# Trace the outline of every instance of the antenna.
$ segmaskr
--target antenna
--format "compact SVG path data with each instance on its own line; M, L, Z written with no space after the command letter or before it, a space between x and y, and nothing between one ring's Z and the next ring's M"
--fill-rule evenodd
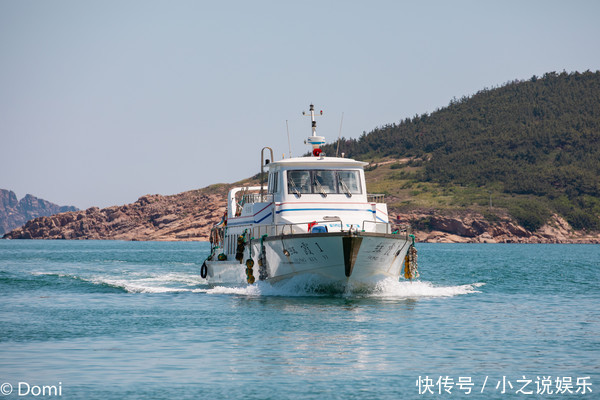
M319 156L322 151L320 148L321 145L325 143L325 138L321 136L316 136L316 124L314 106L313 104L310 104L310 108L309 108L312 125L312 135L305 141L305 145L306 144L312 145L313 149L313 156ZM323 115L323 111L321 110L319 115ZM303 111L302 114L306 116L306 112Z
M341 136L342 128L344 113L343 111L342 113L340 125L340 128L338 137L338 141L336 151L336 157L338 157L339 147Z
M288 120L286 120L286 125L288 141L289 153L289 157L292 158L291 147L290 138L289 129Z

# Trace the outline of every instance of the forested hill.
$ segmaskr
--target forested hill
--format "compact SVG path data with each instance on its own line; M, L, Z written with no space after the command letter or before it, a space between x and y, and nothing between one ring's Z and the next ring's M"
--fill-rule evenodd
M552 212L562 215L576 228L599 230L600 224L600 71L587 73L550 73L524 81L514 81L497 88L483 90L472 96L453 100L446 108L378 128L358 139L342 140L339 147L347 156L368 161L385 157L408 158L421 167L399 177L446 186L483 187L505 195L512 195L521 200L513 210L521 209L530 228L537 228ZM324 150L330 154L335 153L335 144Z

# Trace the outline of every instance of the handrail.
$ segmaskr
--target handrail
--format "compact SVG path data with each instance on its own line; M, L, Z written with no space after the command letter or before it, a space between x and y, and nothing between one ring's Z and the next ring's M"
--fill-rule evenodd
M367 202L372 203L384 203L384 200L385 194L367 194Z
M272 148L268 147L264 147L261 151L261 171L260 184L261 182L260 190L260 194L261 200L262 200L264 193L264 166L269 164L274 159L273 155L273 151ZM265 160L264 155L264 151L268 149L270 152L271 158L266 160L266 163Z
M386 234L390 233L390 229L389 223L382 222L378 221L368 220L364 220L363 223L363 229L365 228L365 224L369 223L371 224L375 224L375 232L382 233L386 233ZM381 226L382 224L385 228L384 227L384 232L378 232L378 227Z
M242 203L244 204L253 203L268 202L272 202L273 200L273 195L271 194L267 194L262 196L262 200L260 193L248 193L242 195Z
M257 237L262 237L263 234L276 235L274 236L287 234L289 235L311 233L306 230L300 230L295 228L301 225L307 225L315 222L318 224L324 224L332 221L330 218L329 220L307 221L294 223L278 224L274 224L256 225L251 227L252 231L252 236ZM340 231L344 232L343 231L343 226L342 221L339 217L335 220L340 222Z
M249 229L253 238L260 238L265 235L272 236L287 235L304 234L311 233L303 229L294 229L301 225L307 225L314 222L323 224L332 221L333 219L325 219L317 221L307 221L294 223L261 225L248 224L246 229ZM366 220L363 223L363 227L362 231L364 232L365 224L370 223L376 226L374 233L380 233L387 234L396 233L404 235L408 238L410 231L410 224L394 224L400 228L392 232L391 227L392 223L387 223L378 221ZM225 244L225 235L226 227L214 227L211 231L211 243L217 248L224 248ZM344 233L342 219L338 217L331 217L340 222L340 231ZM385 229L376 229L383 226ZM246 225L238 227L243 229Z

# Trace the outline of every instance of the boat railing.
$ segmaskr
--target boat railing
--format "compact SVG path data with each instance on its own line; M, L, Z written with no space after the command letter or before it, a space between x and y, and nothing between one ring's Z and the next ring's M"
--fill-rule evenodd
M241 204L255 203L266 202L272 202L273 200L273 195L271 194L266 194L262 195L262 198L260 193L246 193L248 194L243 194L241 200Z
M308 224L315 225L331 223L333 221L339 221L340 230L344 232L342 220L338 217L326 217L326 219L318 221L308 221L295 223L279 224L271 224L248 226L252 237L259 238L265 235L272 236L285 235L304 234L308 233ZM364 220L361 230L370 232L390 234L390 233L405 234L410 234L411 228L410 224L404 223L396 223L393 221L390 223L368 220ZM222 248L224 244L227 226L214 226L211 230L209 239L212 247ZM357 227L349 227L349 230L353 230ZM365 229L368 227L373 227L374 224L374 229Z
M384 200L385 194L367 194L367 202L372 203L384 203Z
M304 234L309 233L308 226L313 224L317 225L322 224L324 225L333 221L339 221L340 227L340 231L344 231L341 219L332 217L327 219L319 221L308 221L295 223L264 225L257 225L250 228L253 237L258 238L265 236L263 235L274 236L285 235ZM403 234L408 235L410 232L410 225L406 224L392 224L383 222L368 220L363 221L362 229L355 227L348 227L347 231L363 231L387 234Z
M281 224L263 225L259 225L252 227L252 235L255 237L261 237L265 234L269 236L288 235L300 234L304 234L308 233L308 225L315 223L316 225L331 222L330 220L323 220L321 221L316 221L293 223Z
M391 227L389 223L382 222L378 221L368 220L364 220L363 223L363 228L365 231L367 226L371 226L375 229L373 231L376 233L384 233L388 234L391 233Z
M393 231L394 229L394 231L411 233L411 225L408 223L398 223L394 221L389 222L394 225Z
M216 226L212 228L210 232L209 239L211 245L211 249L214 248L222 248L224 244L225 236L225 226Z
M410 224L406 223L398 223L391 221L390 224L392 226L392 233L402 234L406 236L408 238L412 233L412 228Z

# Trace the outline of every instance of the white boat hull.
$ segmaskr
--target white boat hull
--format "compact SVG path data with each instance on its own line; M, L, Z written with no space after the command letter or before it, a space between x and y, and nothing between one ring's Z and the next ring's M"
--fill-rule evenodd
M300 234L265 237L263 241L255 238L245 247L244 256L241 263L232 256L227 260L221 261L214 260L206 261L208 282L212 284L248 284L246 261L251 258L254 262L252 273L257 282L260 279L275 282L303 275L309 275L317 277L319 283L347 286L369 285L386 278L398 279L402 271L404 258L412 240L405 235L356 232L336 232L332 233ZM259 266L259 260L263 246L265 265Z

